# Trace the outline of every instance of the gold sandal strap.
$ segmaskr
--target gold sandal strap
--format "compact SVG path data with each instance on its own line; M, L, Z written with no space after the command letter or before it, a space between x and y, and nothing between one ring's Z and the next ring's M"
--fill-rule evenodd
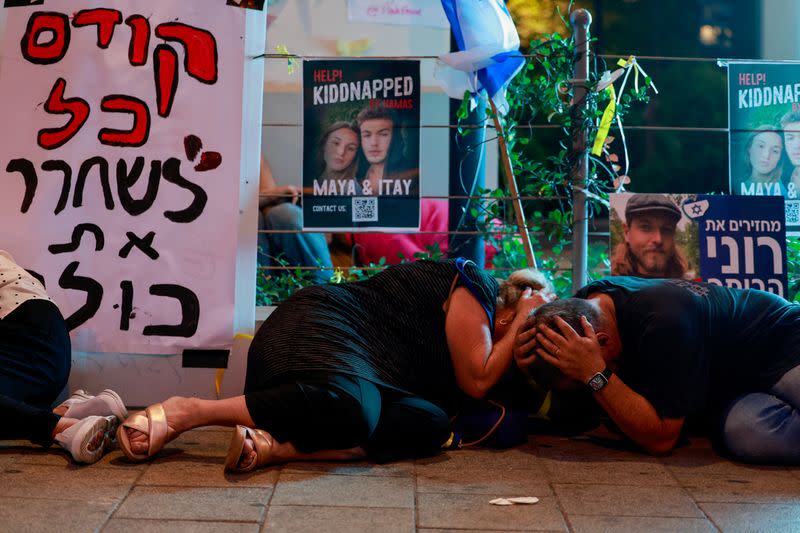
M269 434L262 430L256 429L248 429L249 435L253 442L257 457L256 460L259 466L264 464L270 460L271 456L271 450L273 442L272 438Z
M146 412L149 423L149 439L148 455L152 455L161 450L166 443L168 428L165 412L162 404L158 403L147 408Z

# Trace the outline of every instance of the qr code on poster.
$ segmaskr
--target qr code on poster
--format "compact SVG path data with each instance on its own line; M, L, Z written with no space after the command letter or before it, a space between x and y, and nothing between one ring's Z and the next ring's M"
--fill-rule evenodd
M800 225L800 200L787 200L785 203L785 219L787 225Z
M378 208L377 197L354 197L352 200L352 222L373 222L378 221Z

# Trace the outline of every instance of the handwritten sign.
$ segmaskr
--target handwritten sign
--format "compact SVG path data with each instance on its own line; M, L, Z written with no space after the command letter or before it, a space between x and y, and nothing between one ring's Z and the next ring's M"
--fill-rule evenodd
M44 5L8 9L0 67L0 112L5 124L0 145L0 241L23 265L44 275L48 291L66 317L76 350L96 352L175 353L186 347L226 347L232 343L235 266L241 143L244 10L231 8L224 2L152 2L141 0L50 0Z

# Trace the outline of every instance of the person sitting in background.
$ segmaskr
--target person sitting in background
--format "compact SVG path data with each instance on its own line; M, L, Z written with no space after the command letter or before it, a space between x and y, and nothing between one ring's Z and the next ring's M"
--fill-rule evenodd
M427 253L430 247L437 245L442 253L446 254L448 247L448 204L447 200L423 198L420 203L421 219L419 232L401 234L385 233L352 233L352 238L355 255L361 265L377 264L383 256L386 260L386 264L397 264L401 262L401 256L407 260L413 260L416 253Z
M332 275L332 262L325 235L320 233L303 233L303 212L298 203L300 196L300 189L292 185L277 185L272 174L268 161L262 157L260 176L259 203L258 265L263 267L280 265L276 259L280 258L290 266L313 267L311 278L317 283L327 283Z
M393 266L362 282L310 286L298 291L278 306L257 332L249 348L244 395L221 400L174 397L131 416L118 430L119 445L129 459L145 460L183 432L206 424L236 426L225 465L227 470L248 471L260 466L294 460L339 460L367 458L380 462L436 454L453 439L450 420L469 397L483 398L511 368L513 336L531 310L549 299L535 273L523 270L502 284L467 260L419 261Z
M67 383L71 366L71 344L66 324L59 310L47 294L43 284L36 276L19 266L7 252L0 250L0 420L0 440L26 440L46 446L56 442L68 451L76 462L94 463L104 454L119 420L128 416L124 404L115 392L107 390L95 397L80 391L54 409L50 408Z

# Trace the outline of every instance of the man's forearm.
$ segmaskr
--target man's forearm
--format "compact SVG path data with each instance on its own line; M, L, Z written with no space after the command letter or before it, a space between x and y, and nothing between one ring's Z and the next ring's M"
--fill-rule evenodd
M608 414L616 425L632 440L650 453L657 455L669 453L674 447L677 442L683 423L683 419L663 419L659 416L650 402L629 387L615 374L611 378L606 386L595 394L595 399Z

